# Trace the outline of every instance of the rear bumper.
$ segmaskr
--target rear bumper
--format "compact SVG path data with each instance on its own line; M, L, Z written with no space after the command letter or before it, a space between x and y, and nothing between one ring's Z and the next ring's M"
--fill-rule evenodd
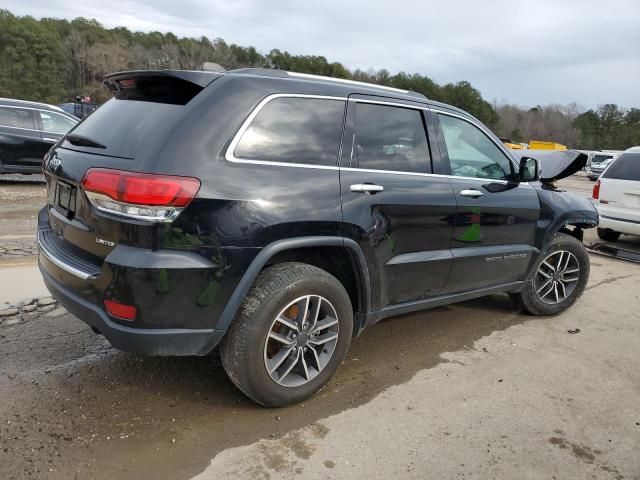
M207 355L224 335L229 322L222 322L223 312L241 277L259 250L251 248L226 248L211 246L201 246L196 249L147 249L117 244L103 260L93 256L66 240L51 228L46 207L39 214L37 242L39 253L39 266L45 283L52 295L74 315L103 334L114 347L124 351L148 355ZM134 320L128 321L110 315L104 308L104 300L112 300L125 305L135 306L137 312Z
M600 217L599 228L605 228L613 230L620 233L632 235L636 235L640 236L640 222L636 221L630 221L619 218L613 217L606 215L601 214Z
M53 278L39 262L39 266L42 274L44 282L51 294L69 311L90 326L100 331L113 346L122 351L146 355L167 356L196 355L205 355L211 352L223 336L224 332L213 329L150 329L129 327L116 323L110 319L106 313L97 306L75 294Z

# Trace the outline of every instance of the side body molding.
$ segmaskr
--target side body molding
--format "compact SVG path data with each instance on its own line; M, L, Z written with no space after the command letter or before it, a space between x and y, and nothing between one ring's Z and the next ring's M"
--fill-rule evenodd
M352 239L330 236L312 236L279 240L271 243L262 249L253 261L240 280L223 311L215 327L220 330L226 331L236 315L245 297L253 285L260 272L272 257L278 253L293 249L326 246L343 247L349 249L353 254L358 266L357 276L360 292L363 297L364 315L370 312L371 298L371 291L368 267L363 253L358 244ZM358 333L360 326L355 324ZM357 324L359 319L353 321Z

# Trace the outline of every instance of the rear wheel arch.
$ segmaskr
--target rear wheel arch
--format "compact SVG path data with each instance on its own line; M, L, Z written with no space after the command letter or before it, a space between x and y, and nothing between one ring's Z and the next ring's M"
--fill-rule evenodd
M362 250L354 240L338 237L304 237L280 240L272 243L263 248L246 270L226 305L216 325L216 329L227 330L235 317L244 299L264 269L279 263L290 262L306 263L326 271L337 278L348 292L354 309L354 333L358 334L362 330L364 317L370 310L370 288L368 267Z

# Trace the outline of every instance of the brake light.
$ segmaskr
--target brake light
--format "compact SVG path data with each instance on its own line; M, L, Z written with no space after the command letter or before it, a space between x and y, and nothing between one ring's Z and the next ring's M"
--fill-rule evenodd
M82 181L83 188L91 202L100 210L130 217L158 221L171 221L190 203L197 193L200 187L200 181L196 178L142 173L100 168L94 168L87 171Z
M135 79L120 79L122 80L118 80L118 84L123 88L135 88L136 84L136 83Z
M136 306L122 304L113 300L109 300L105 299L104 304L106 309L109 314L120 319L125 320L131 321L135 319L137 312Z
M594 200L598 200L599 198L600 189L601 181L599 180L598 179L593 188L592 197Z

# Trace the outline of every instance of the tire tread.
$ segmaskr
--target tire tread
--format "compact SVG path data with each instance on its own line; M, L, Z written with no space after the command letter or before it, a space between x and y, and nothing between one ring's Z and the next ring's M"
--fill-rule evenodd
M556 315L564 311L572 305L582 294L587 284L590 271L589 255L581 241L566 233L562 232L557 232L544 253L542 253L539 260L535 265L532 277L528 279L523 289L519 292L510 294L511 299L517 307L532 315L541 316ZM568 243L578 250L577 258L581 256L586 260L580 264L582 272L577 289L569 302L561 305L548 305L539 300L536 294L534 285L535 273L543 259L557 244Z
M265 406L276 406L272 402L266 401L261 392L253 385L250 379L250 370L249 352L257 347L251 344L252 339L256 338L259 334L260 325L254 320L268 300L277 294L290 288L301 280L318 279L329 280L343 290L344 297L348 300L348 294L340 282L328 272L308 264L293 262L284 262L267 268L261 272L253 286L245 298L234 320L231 324L221 344L221 358L223 366L232 382L248 397Z

